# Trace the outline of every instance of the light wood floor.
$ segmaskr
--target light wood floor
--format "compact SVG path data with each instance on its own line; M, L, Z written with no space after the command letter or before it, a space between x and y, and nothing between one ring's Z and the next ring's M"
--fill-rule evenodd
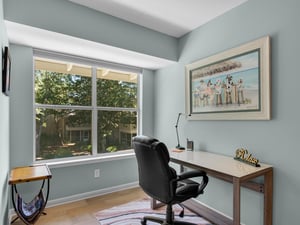
M97 197L66 204L49 208L46 208L45 213L46 211L47 215L42 215L38 221L35 225L99 225L98 221L95 219L94 214L99 211L105 209L132 201L140 199L145 196L144 192L139 188L134 188ZM24 223L19 219L12 224L14 225L24 225Z

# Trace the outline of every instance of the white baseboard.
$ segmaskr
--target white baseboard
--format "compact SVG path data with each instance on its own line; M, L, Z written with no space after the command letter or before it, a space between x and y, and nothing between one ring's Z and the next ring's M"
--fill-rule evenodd
M233 218L214 208L207 205L208 204L203 203L197 199L190 199L186 201L182 204L184 205L192 211L202 216L206 219L212 222L214 223L212 224L225 225L232 225L233 223ZM243 223L241 223L241 225L246 225Z
M112 187L110 187L102 189L89 192L82 193L74 195L56 199L50 200L48 202L46 208L48 208L60 205L77 201L95 197L111 193L128 189L137 187L139 186L138 182L133 182L131 183L125 184ZM13 208L12 207L9 211L9 216L11 222L13 216L16 215L16 214Z
M86 199L103 195L115 192L132 188L137 187L138 187L138 182L132 182L134 183L130 183L116 186L102 189L89 192L82 193L57 199L51 200L49 200L47 204L47 208L48 208L60 205Z

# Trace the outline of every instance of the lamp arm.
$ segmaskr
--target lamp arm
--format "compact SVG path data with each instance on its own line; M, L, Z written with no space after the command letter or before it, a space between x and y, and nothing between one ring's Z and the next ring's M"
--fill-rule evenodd
M181 113L179 113L178 116L177 121L175 127L176 129L178 126L179 120L181 115L183 114Z
M176 130L177 140L178 144L177 144L176 148L184 148L180 146L179 136L178 131L178 125L180 117L182 114L183 113L179 113L177 119L176 125L175 126Z
M178 130L178 126L176 126L176 130L177 140L178 143L176 147L180 147L179 137Z

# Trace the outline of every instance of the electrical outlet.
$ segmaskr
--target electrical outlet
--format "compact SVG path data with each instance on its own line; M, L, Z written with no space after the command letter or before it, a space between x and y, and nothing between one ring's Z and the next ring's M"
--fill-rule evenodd
M96 178L100 177L100 169L95 169L94 172L94 178Z

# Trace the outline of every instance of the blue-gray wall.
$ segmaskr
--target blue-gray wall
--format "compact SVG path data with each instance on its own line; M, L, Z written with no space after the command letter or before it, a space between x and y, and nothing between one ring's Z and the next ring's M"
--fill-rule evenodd
M8 187L9 165L9 97L3 95L2 90L2 79L0 79L0 84L1 89L0 96L0 224L8 224ZM0 0L0 46L1 46L0 50L1 60L3 52L3 47L8 45L6 30L4 25L3 16L3 2L4 1ZM2 78L2 62L0 65L1 76Z
M298 24L300 20L300 2L296 0L249 0L249 1L188 34L179 40L179 61L176 65L157 71L155 75L155 135L164 141L170 146L176 146L176 139L174 126L178 113L185 111L184 69L185 65L195 61L267 35L271 35L272 53L272 121L187 121L183 119L180 122L181 141L185 143L185 138L189 138L195 141L196 148L227 155L234 156L236 149L240 147L246 148L263 162L274 165L274 202L273 206L274 214L274 225L282 225L286 224L295 225L299 224L300 219L299 208L300 197L299 130L300 121L299 117L300 107L298 89L300 81L299 71L300 31ZM200 199L209 205L227 214L232 215L232 189L231 185L211 179L205 193ZM248 225L257 225L262 224L263 200L262 196L251 191L243 189L242 194L242 221Z

